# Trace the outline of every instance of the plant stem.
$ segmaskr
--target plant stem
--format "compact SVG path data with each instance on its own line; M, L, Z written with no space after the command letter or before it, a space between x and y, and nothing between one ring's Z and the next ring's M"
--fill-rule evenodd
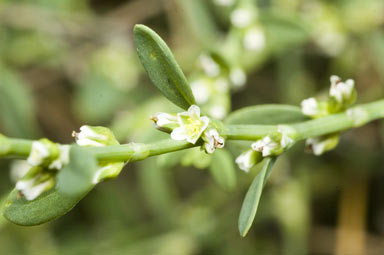
M299 141L311 137L315 137L342 131L360 126L377 119L384 118L384 100L380 100L372 103L358 105L345 112L330 115L325 117L293 124L285 124L296 131L297 136L294 140ZM169 139L164 140L149 144L132 143L119 145L100 147L86 147L86 149L93 153L99 161L136 161L144 159L148 157L186 149L202 145L198 143L194 145L184 141L176 141ZM229 140L256 140L268 135L275 134L278 130L279 125L229 125L223 128L222 135ZM0 135L0 156L9 156L26 158L29 154L33 140L29 140L8 138Z

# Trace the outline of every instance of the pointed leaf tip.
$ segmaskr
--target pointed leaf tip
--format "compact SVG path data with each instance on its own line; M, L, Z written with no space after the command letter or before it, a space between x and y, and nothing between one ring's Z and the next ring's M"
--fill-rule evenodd
M134 41L139 58L154 85L156 86L165 97L178 106L184 109L188 109L190 105L195 104L195 100L188 82L185 76L176 61L171 51L168 47L166 43L162 40L160 36L147 26L138 24L134 26L133 32L134 34Z
M241 236L244 237L246 236L253 223L258 207L262 192L264 186L269 176L274 163L276 160L276 158L266 158L263 163L261 171L257 174L252 183L245 197L240 213L238 224L239 231Z

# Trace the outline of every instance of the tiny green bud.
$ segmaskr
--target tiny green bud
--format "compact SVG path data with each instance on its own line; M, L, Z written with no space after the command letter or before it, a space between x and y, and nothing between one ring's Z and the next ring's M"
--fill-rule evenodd
M113 179L117 177L120 173L124 166L124 163L122 162L118 162L114 163L111 163L103 165L102 167L97 170L93 178L93 183L96 184L102 181L109 179Z
M283 151L279 141L275 140L272 136L265 136L264 138L257 141L251 145L252 149L256 151L261 152L263 157L265 157L275 155L280 155Z

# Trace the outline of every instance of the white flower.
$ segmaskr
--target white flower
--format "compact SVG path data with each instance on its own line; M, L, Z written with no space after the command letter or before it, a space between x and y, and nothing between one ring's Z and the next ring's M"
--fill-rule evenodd
M31 166L27 161L23 160L14 160L11 162L10 169L10 177L12 181L16 182L20 179L24 177L26 174L31 168Z
M194 81L190 84L191 86L192 91L197 103L199 104L203 104L207 102L210 96L210 85L208 80L203 79L199 79L199 80Z
M235 87L239 88L244 86L246 82L247 78L245 72L240 68L233 68L230 72L230 79L232 83L234 86Z
M250 51L258 51L262 50L265 46L265 35L262 29L255 27L254 27L247 30L244 36L243 42L244 48Z
M223 93L227 92L229 89L229 83L227 79L222 77L215 79L214 84L216 90Z
M158 113L156 113L155 116L151 117L151 118L156 126L162 128L168 128L172 129L178 126L178 123L177 116L172 114L160 112Z
M306 146L310 147L314 154L318 156L322 154L327 151L334 149L337 145L339 140L339 135L335 134L326 137L322 137L308 138L306 141Z
M344 82L341 81L340 77L339 77L335 75L330 76L331 86L329 93L331 97L335 98L336 101L340 103L347 102L345 101L350 101L353 95L354 89L354 81L355 80L349 79Z
M296 131L292 128L288 126L283 125L279 125L278 127L278 131L281 135L281 137L280 144L282 149L287 149L291 147L294 143L294 141L293 137L297 136L296 135Z
M218 5L225 6L232 6L235 2L237 0L214 0L214 3Z
M309 116L313 116L311 117L318 115L320 112L320 108L319 103L315 98L311 97L311 98L306 99L301 102L301 109L303 114Z
M124 163L120 162L116 162L118 163L111 163L104 166L98 169L95 173L93 177L92 182L94 184L96 184L106 179L114 178L118 176L124 166Z
M27 162L32 166L36 166L41 165L44 161L44 160L50 156L49 148L48 145L42 142L38 141L34 141L32 144L31 151L28 158L27 157Z
M208 76L213 77L219 75L220 71L220 67L210 56L203 54L199 56L199 59L200 63L204 71Z
M76 134L76 143L80 146L104 146L105 144L95 140L105 140L108 138L104 135L98 134L92 130L89 126L85 126L80 127L80 132Z
M272 140L270 136L267 136L262 139L257 141L251 145L251 146L253 150L261 152L263 157L269 156L272 155L274 150L279 148L279 144L273 140Z
M247 150L249 151L244 152L241 154L236 158L236 162L239 168L244 171L247 172L257 163L261 160L260 153L256 151L252 150Z
M195 144L209 124L209 118L204 116L205 117L200 117L200 109L197 105L193 105L189 107L188 112L177 113L179 125L180 126L172 130L171 137L174 140L185 140L190 143Z
M68 145L58 145L59 149L59 156L50 164L48 168L51 169L55 169L59 170L65 165L69 163L69 156L70 146Z
M217 119L222 119L227 116L227 111L225 107L221 105L213 105L209 110L209 115Z
M210 129L206 131L205 131L203 135L203 140L205 141L204 146L205 151L210 154L214 152L216 148L223 148L224 146L224 142L225 142L223 137L221 137L216 129Z
M240 8L235 10L231 13L231 23L235 26L241 28L243 28L251 24L253 20L255 17L255 13L248 9L244 8Z
M21 180L16 183L16 189L20 191L24 195L27 200L33 200L36 198L45 191L51 188L54 184L54 183L53 179L49 179L45 181L38 184L35 184L35 183L40 175L39 175L34 178L26 180Z
M76 139L76 143L80 146L96 146L115 145L119 144L110 129L104 127L98 126L89 126L85 125L81 127L80 126L80 131L79 133L73 132L73 135Z

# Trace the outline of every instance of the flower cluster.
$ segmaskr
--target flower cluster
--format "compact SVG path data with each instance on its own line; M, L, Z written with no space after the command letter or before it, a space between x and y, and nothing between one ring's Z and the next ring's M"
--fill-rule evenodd
M209 115L217 119L223 119L227 114L230 107L230 102L227 95L231 89L236 89L245 85L246 81L246 75L243 69L238 66L230 66L223 58L223 57L216 53L203 53L198 59L198 63L199 71L191 76L191 88L197 103L203 106Z
M292 147L295 141L296 133L293 129L287 126L280 125L276 134L266 136L259 140L251 144L251 148L237 157L236 162L241 170L248 172L252 167L258 163L265 157L275 156L279 155L291 147Z
M119 145L119 143L115 137L111 130L105 127L97 126L89 126L85 125L80 128L80 133L73 132L76 142L80 146L95 146L97 147L102 146L115 145ZM104 180L109 179L116 178L119 174L124 166L124 162L114 162L112 163L99 163L99 169L95 173L93 177L93 183L96 184Z
M200 116L200 109L197 105L193 105L189 107L188 112L183 112L176 114L163 113L161 112L154 115L151 119L153 120L156 127L161 130L170 132L172 140L184 140L190 143L195 144L201 137L204 142L203 149L208 153L213 153L216 148L224 148L224 138L219 135L218 130L209 126L210 122L209 118L205 116Z
M20 165L21 164L15 165L12 169L13 175L17 177L16 187L27 200L33 200L38 197L42 193L51 189L55 186L55 176L60 169L69 162L69 151L70 147L67 145L60 145L52 142L47 139L41 139L41 140L33 142L29 156L27 159L26 164Z
M333 75L329 78L331 83L328 100L323 101L319 101L313 97L303 100L301 104L302 113L312 118L318 118L326 116L330 114L337 113L345 110L355 102L356 98L356 92L353 79L349 79L344 82L337 75ZM325 152L333 149L337 146L339 139L339 134L333 134L326 136L307 139L306 143L309 149L316 155L320 155ZM358 113L360 114L349 114L353 117L353 121L357 123L364 122L365 119L364 114ZM363 120L357 120L362 115ZM349 111L349 113L355 113L355 111Z

